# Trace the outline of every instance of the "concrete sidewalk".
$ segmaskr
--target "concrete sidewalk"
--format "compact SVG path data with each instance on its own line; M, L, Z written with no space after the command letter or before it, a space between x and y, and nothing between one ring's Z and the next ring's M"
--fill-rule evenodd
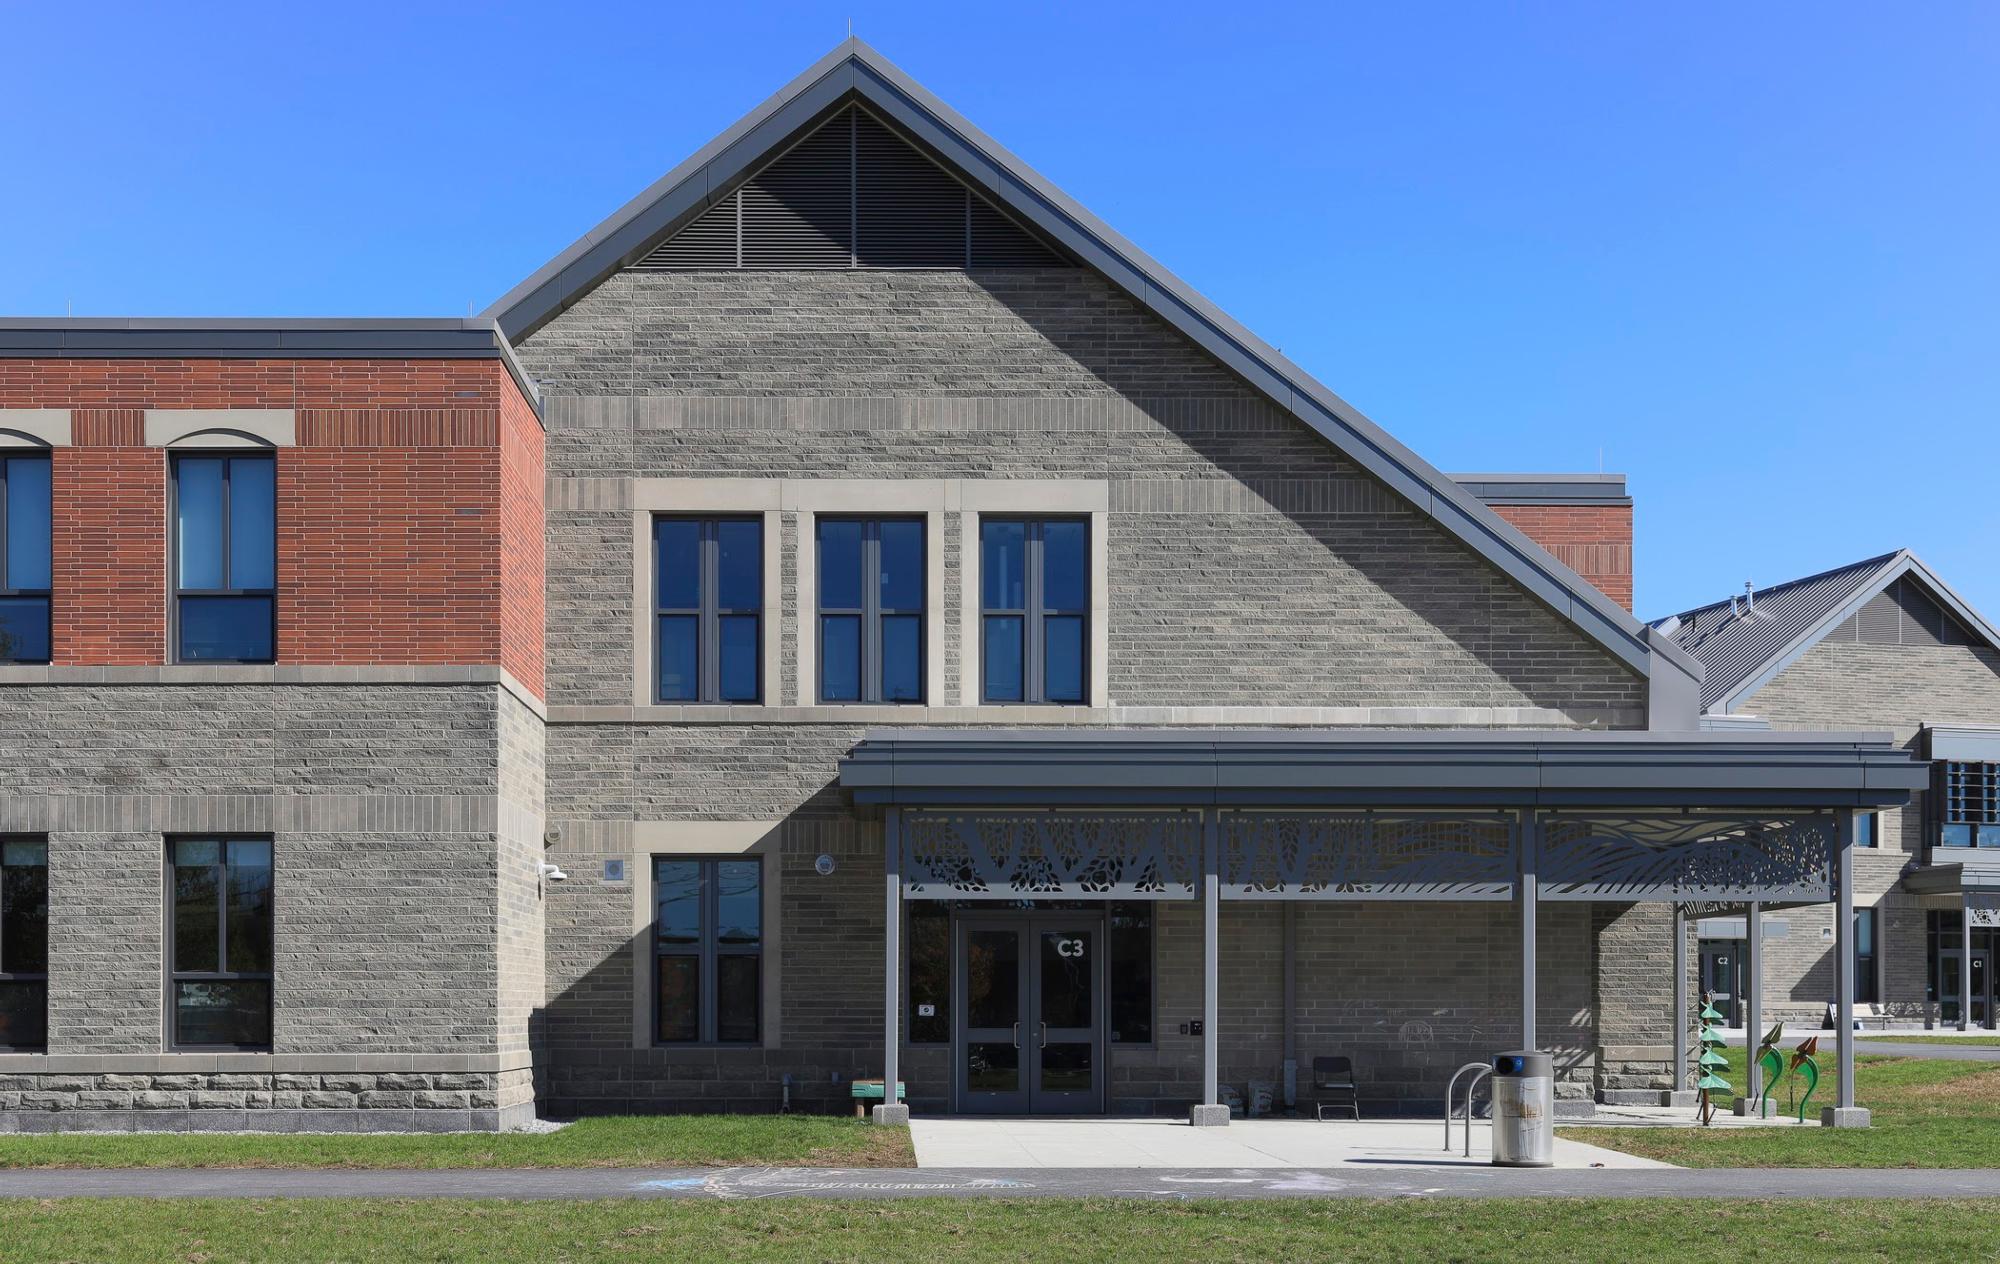
M1445 1166L1466 1161L1463 1126L1454 1126L1452 1150L1444 1151L1442 1120L1238 1120L1223 1128L1196 1128L1172 1119L1091 1119L927 1117L912 1120L912 1140L921 1169L1256 1169L1289 1168L1339 1169L1357 1165ZM1558 1135L1554 1148L1555 1165L1564 1168L1660 1168L1667 1164L1565 1139ZM1483 1164L1490 1156L1490 1124L1476 1119L1472 1125L1471 1156Z
M132 1197L147 1198L449 1198L529 1200L633 1198L771 1198L890 1199L916 1197L1121 1197L1165 1200L1321 1197L1548 1197L1754 1199L1842 1197L1876 1199L2000 1197L2000 1170L1965 1171L1894 1169L1808 1170L1735 1169L1509 1170L1474 1161L1459 1167L1354 1166L1338 1171L1306 1169L865 1169L747 1168L692 1170L583 1169L440 1171L99 1170L0 1170L0 1198Z

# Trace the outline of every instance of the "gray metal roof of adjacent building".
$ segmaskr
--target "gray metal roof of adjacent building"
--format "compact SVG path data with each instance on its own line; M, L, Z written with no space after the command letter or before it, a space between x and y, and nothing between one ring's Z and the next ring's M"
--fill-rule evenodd
M1561 505L1630 507L1633 502L1627 491L1625 475L1621 473L1485 472L1481 473L1453 473L1448 476L1487 505Z
M1702 706L1705 712L1730 712L1868 602L1904 576L1913 576L1957 618L1990 645L2000 649L2000 633L1907 548L1753 591L1754 599L1746 608L1742 597L1712 603L1654 622L1656 630L1677 618L1671 639L1703 664Z
M523 338L726 197L766 159L846 104L858 99L939 160L983 197L1107 280L1287 412L1293 415L1640 675L1657 678L1665 663L1671 697L1700 666L1493 511L1057 188L869 46L851 37L487 308L512 338Z

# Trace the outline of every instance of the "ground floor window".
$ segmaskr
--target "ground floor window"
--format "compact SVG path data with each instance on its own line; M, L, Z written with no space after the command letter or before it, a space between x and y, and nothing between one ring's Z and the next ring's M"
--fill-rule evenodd
M1115 1043L1150 1044L1154 1039L1154 905L1150 902L1114 902L1106 906L1091 902L1057 901L1018 906L987 901L912 900L905 904L907 1004L905 1031L911 1044L943 1044L951 1041L952 941L952 911L995 912L1016 907L1053 911L1095 911L1102 908L1108 916L1109 962L1108 1038Z
M654 860L655 917L654 922L654 1039L661 1044L754 1044L761 1039L763 894L759 859L698 859L661 857Z
M46 1048L48 903L47 843L39 839L0 839L0 1050L37 1051Z
M1877 937L1877 910L1872 909L1857 909L1854 914L1854 1002L1859 1003L1874 1003L1878 1000L1876 947Z
M170 1039L175 1048L267 1049L271 1046L273 966L273 846L268 839L185 838L169 841Z

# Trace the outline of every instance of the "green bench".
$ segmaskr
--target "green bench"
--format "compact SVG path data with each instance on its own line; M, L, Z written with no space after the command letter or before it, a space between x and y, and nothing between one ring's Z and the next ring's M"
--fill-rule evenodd
M855 1117L860 1118L867 1118L867 1101L882 1101L884 1097L883 1079L875 1079L857 1079L852 1082L851 1095L855 1103ZM905 1101L907 1097L907 1083L899 1079L897 1083L897 1101Z

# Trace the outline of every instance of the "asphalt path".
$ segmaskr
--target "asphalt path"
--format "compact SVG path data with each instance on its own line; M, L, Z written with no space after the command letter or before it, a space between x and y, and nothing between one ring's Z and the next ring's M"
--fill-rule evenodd
M140 1197L145 1198L217 1198L706 1199L811 1198L830 1199L1115 1197L1166 1200L1202 1199L1475 1197L1790 1199L1828 1197L1886 1199L2000 1197L2000 1170L1804 1169L1509 1170L1476 1163L1426 1165L1387 1164L1377 1169L924 1169L750 1168L657 1170L613 1169L499 1169L443 1171L93 1170L28 1169L0 1171L0 1198Z

